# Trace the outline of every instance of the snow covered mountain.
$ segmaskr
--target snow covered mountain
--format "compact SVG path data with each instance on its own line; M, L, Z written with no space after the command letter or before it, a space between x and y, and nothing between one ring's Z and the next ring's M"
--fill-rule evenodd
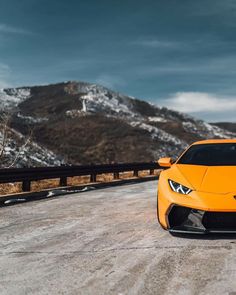
M193 141L208 138L233 138L236 134L216 126L175 111L159 107L143 101L117 93L99 85L81 82L70 81L63 83L44 86L26 87L14 89L0 89L0 112L12 112L12 119L11 128L22 134L26 134L28 129L33 129L35 144L50 151L45 153L54 155L50 159L59 155L64 158L65 162L77 164L82 163L97 163L143 161L155 160L159 157L167 155L175 157L189 144ZM51 160L44 160L51 165Z

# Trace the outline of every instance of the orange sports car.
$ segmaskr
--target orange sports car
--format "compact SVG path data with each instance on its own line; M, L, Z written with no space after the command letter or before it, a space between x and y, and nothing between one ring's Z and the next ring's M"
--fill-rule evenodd
M197 142L188 147L184 152L174 163L171 158L161 158L158 162L160 166L167 168L161 172L158 185L157 213L159 222L163 228L175 233L216 233L221 232L236 233L236 139L232 140L206 140Z

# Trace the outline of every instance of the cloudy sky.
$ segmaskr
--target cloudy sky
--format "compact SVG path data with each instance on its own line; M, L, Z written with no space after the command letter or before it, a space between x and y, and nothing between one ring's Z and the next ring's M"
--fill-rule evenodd
M80 80L99 83L121 92L181 111L190 113L208 121L235 121L236 105L236 0L85 0L0 0L0 87L31 85L51 83L70 80Z

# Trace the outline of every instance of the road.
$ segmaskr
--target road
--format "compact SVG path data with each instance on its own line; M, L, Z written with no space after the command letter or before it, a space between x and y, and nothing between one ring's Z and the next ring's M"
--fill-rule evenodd
M0 294L14 295L29 294L91 294L95 295L106 294L182 294L225 294L236 295L236 236L178 237L173 237L167 232L161 229L156 220L156 182L141 183L93 191L51 199L32 202L10 207L1 208L0 221Z

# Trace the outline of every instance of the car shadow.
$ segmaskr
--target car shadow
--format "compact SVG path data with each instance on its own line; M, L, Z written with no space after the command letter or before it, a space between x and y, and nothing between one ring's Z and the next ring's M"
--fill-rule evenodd
M235 240L235 244L236 242L236 233L216 233L197 234L179 233L171 233L170 232L171 236L184 239L207 240Z

